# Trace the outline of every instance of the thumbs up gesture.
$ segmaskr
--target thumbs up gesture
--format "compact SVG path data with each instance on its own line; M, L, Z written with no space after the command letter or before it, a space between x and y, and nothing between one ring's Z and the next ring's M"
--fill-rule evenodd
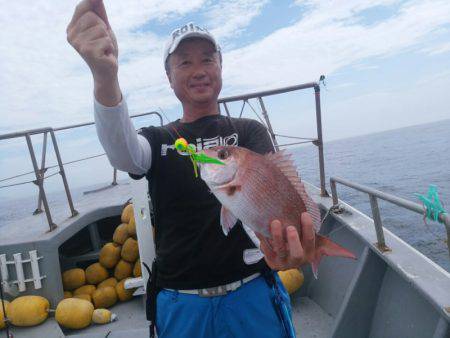
M117 77L118 69L118 48L116 39L109 23L105 8L102 0L84 0L77 5L72 19L67 28L67 40L82 57L90 68L94 79L95 94L100 103L107 105L114 105L121 101L121 96Z

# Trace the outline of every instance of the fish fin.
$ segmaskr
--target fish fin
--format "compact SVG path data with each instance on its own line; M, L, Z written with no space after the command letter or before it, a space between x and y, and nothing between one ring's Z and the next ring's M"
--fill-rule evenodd
M318 267L321 260L322 256L332 256L343 257L347 258L356 259L356 257L353 253L334 242L328 238L319 234L316 234L315 245L315 254L313 260L311 261L311 265L313 273L316 279L318 275Z
M229 232L234 226L238 221L237 219L228 209L223 206L222 206L221 210L220 221L222 228L223 232L227 237Z
M308 213L309 213L312 219L315 231L317 232L320 230L321 224L321 216L320 211L318 206L309 196L306 192L303 182L300 182L294 186L302 199L304 203Z
M284 175L289 180L292 185L297 191L302 199L308 212L312 218L315 230L317 232L319 231L321 224L321 216L319 208L315 202L310 198L306 192L304 185L300 178L296 169L294 163L291 158L291 154L287 153L284 149L275 153L270 153L264 156L279 168Z
M289 153L284 150L280 150L280 151L273 153L266 154L265 157L277 167L281 170L284 175L290 180L299 181L300 177L295 167L294 162L291 158L292 154Z
M312 261L311 264L312 271L315 279L318 279L318 268L320 261L320 256L319 259L317 261L315 260Z

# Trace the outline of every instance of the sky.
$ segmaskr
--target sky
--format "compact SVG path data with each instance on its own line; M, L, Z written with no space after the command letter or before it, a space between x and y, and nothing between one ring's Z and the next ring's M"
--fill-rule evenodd
M316 81L322 74L327 77L321 91L324 137L326 141L441 120L450 118L448 94L450 86L450 1L446 0L340 0L333 1L311 0L238 0L224 1L194 0L136 1L105 0L105 6L119 45L119 80L131 114L162 109L171 121L181 116L181 108L166 79L162 59L164 43L172 30L192 21L213 33L223 50L223 84L222 97ZM56 127L93 120L92 75L82 59L66 41L66 29L78 1L19 0L15 1L0 0L2 10L0 14L0 133L50 126ZM316 137L313 91L268 99L266 104L274 129L281 134ZM64 162L103 153L92 127L57 133ZM24 139L0 141L0 180L32 169ZM91 167L67 168L79 174L71 183L76 187L94 178ZM111 169L105 160L98 159L97 175L112 177ZM139 118L135 127L158 123L154 118ZM34 142L40 163L41 137L34 137ZM47 162L54 165L55 160L50 147ZM24 194L27 189L12 188L14 194ZM16 182L34 179L27 175ZM245 113L251 118L252 111L247 107ZM241 105L234 105L232 109L239 111Z

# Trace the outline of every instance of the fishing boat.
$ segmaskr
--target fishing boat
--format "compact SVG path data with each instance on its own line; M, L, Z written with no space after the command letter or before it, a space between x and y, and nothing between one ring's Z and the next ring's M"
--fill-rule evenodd
M337 258L323 258L319 268L319 277L315 279L309 267L303 269L305 280L303 286L291 296L294 322L298 337L378 337L439 338L450 337L450 274L388 230L383 226L377 201L382 200L396 204L401 212L424 213L422 205L332 175L326 183L322 131L320 93L321 81L219 99L221 114L242 116L245 107L249 107L266 126L277 150L311 141L318 149L320 186L305 183L308 193L321 209L323 221L320 232L351 251L357 256L357 260ZM63 298L62 272L73 267L84 268L99 259L99 251L103 244L110 241L115 228L120 222L120 216L125 202L132 198L137 227L137 239L147 238L139 243L141 263L150 266L154 256L151 226L151 208L145 180L117 182L115 169L112 184L89 192L73 201L62 157L64 150L58 147L57 134L64 130L81 128L94 124L90 122L58 128L43 128L0 135L0 140L20 138L25 140L34 169L31 173L39 194L37 211L24 218L1 224L0 258L1 286L7 300L24 295L39 295L48 299L53 310ZM136 289L132 300L115 305L112 310L119 319L106 325L91 325L79 331L62 328L52 316L41 324L33 327L19 327L8 325L8 331L14 337L149 337L149 325L145 316L145 285L149 273L142 267L142 277L127 280L126 287ZM264 101L267 97L305 90L314 95L317 137L308 139L277 134L273 128ZM67 204L59 208L50 207L44 181L47 177L46 152L49 135L57 161L55 168L61 177ZM372 214L366 215L338 198L338 187L343 185L367 194L370 202ZM40 165L30 136L43 135L42 157ZM450 217L440 213L439 218L450 234ZM155 116L163 123L161 115L156 111L133 116ZM230 107L239 103L242 107L235 115ZM7 336L6 329L0 331L0 337ZM291 141L283 144L287 136Z

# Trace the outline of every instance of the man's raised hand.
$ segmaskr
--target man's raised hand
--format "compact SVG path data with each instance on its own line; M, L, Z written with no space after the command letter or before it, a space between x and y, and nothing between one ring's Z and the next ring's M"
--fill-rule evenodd
M117 78L118 68L118 48L116 39L109 23L104 5L102 0L84 0L77 5L72 19L67 28L67 40L83 58L90 68L93 75L96 97L100 103L107 105L114 105L120 102L121 96Z

